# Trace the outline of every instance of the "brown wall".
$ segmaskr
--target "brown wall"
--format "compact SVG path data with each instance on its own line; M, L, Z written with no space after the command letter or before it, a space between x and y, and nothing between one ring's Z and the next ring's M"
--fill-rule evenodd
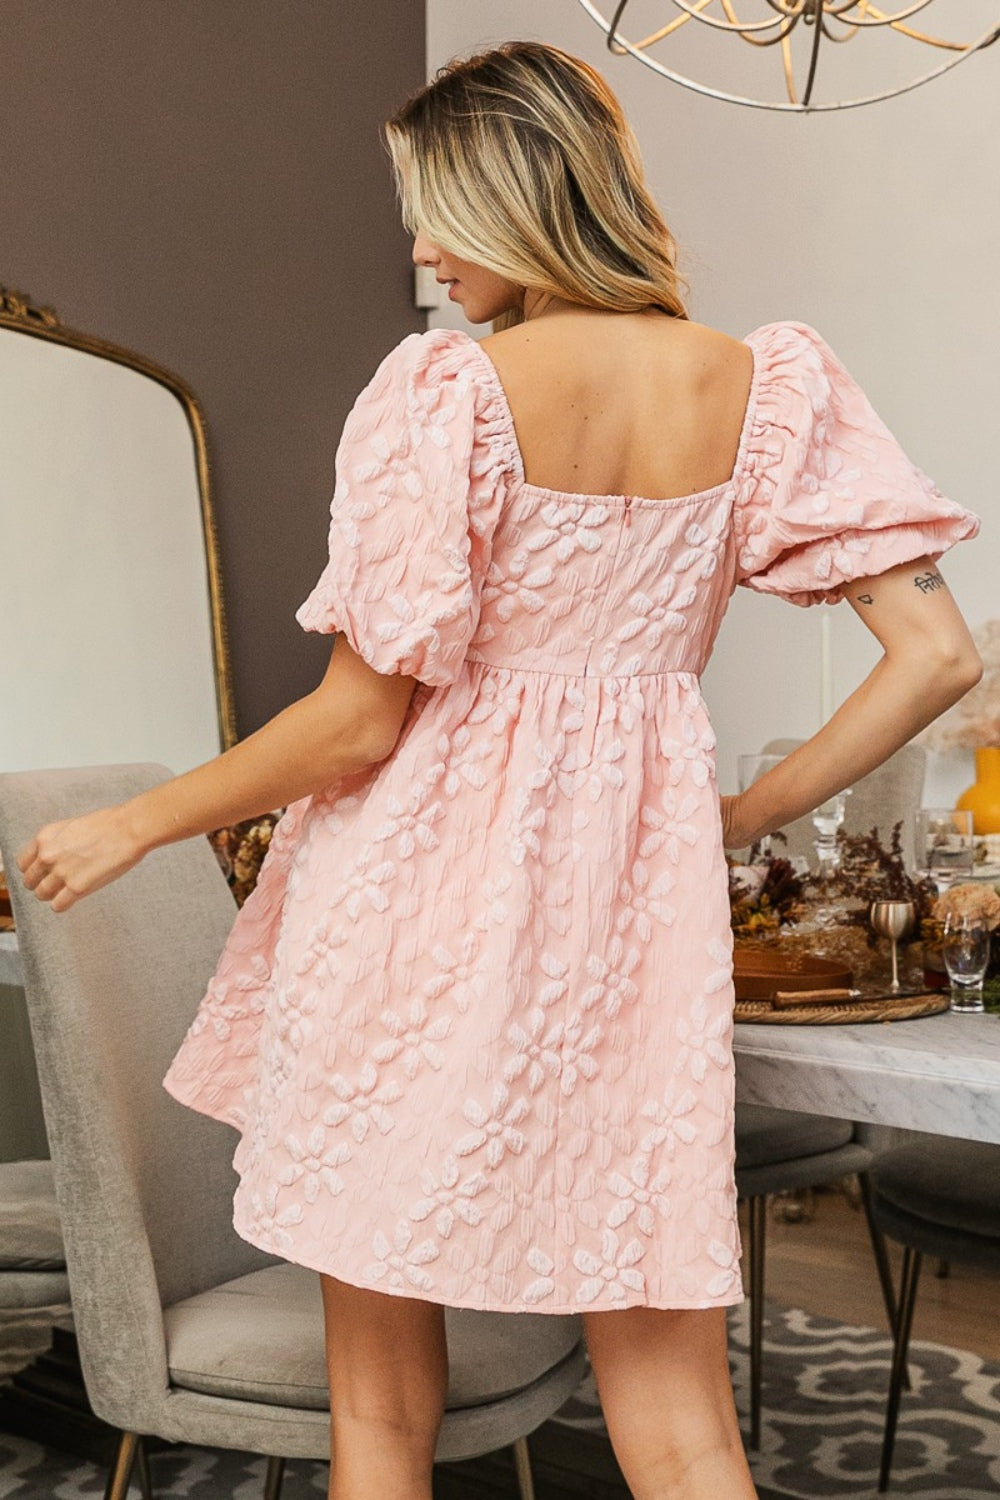
M388 348L422 324L413 307L408 243L398 223L378 125L424 77L424 6L411 0L36 0L4 0L0 49L0 282L53 305L65 323L138 350L181 374L198 394L207 416L241 734L315 683L327 657L328 642L301 633L292 616L323 565L335 443L352 400Z

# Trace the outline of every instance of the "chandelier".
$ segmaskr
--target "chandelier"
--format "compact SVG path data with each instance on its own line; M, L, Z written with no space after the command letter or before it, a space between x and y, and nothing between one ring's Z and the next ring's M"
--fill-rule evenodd
M868 0L654 0L577 0L606 35L608 48L617 55L630 55L663 76L707 96L747 106L801 113L853 107L895 97L939 76L1000 38L1000 19L996 0L988 6L993 16L985 32L968 40L933 36L909 23L936 0L915 0L886 10ZM840 44L862 40L881 46L880 59L890 36L904 38L903 46L935 49L944 59L928 70L855 98L818 100L817 87ZM688 55L697 64L704 53L703 37L716 44L719 58L726 43L743 42L763 54L763 49L775 49L780 57L786 98L777 100L759 98L702 83L666 63L651 50L657 48L679 63L676 53L686 46ZM633 26L654 28L630 41L624 28ZM968 26L971 0L962 0L960 9ZM653 13L660 19L665 8L670 18L656 26ZM952 20L957 10L952 0Z

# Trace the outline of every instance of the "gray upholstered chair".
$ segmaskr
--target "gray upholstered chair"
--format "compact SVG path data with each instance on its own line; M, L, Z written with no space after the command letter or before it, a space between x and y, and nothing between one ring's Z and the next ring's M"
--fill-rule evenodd
M913 842L913 813L921 804L926 768L927 752L920 746L908 743L880 766L853 784L850 797L846 799L843 829L850 834L864 834L877 827L883 843L887 843L895 823L901 823L902 846L908 862L912 862ZM815 866L814 841L817 835L809 815L794 821L781 830L788 842L777 846L777 851L790 857L804 856ZM786 755L802 743L800 739L773 739L763 746L761 754Z
M69 1288L61 1228L56 1202L52 1163L46 1159L0 1163L0 1309L9 1310L49 1307L69 1303Z
M926 1255L1000 1275L1000 1146L945 1138L889 1149L877 1156L871 1167L872 1215L883 1234L904 1246L890 1382L878 1486L879 1494L888 1490L900 1402L922 1260Z
M79 1347L89 1399L96 1413L123 1432L105 1500L123 1500L142 1435L269 1455L266 1496L277 1500L286 1457L328 1458L328 1410L318 1278L306 1270L270 1260L238 1238L231 1226L233 1132L175 1103L160 1082L200 1000L234 916L232 899L206 840L198 839L157 851L128 875L59 917L12 882L31 1024L53 1161ZM524 1436L552 1415L576 1388L585 1366L580 1324L575 1318L521 1313L516 1316L447 1310L451 1383L437 1457L460 1460L514 1443L523 1498L532 1494ZM10 870L17 850L41 824L131 796L165 778L163 767L136 766L0 775L0 847Z
M867 1174L874 1153L855 1139L855 1128L850 1122L805 1113L741 1104L736 1107L736 1183L739 1197L747 1202L749 1219L748 1270L748 1295L750 1326L750 1447L759 1448L761 1431L762 1346L766 1245L766 1212L768 1195L823 1186L848 1175L857 1174L890 1329L895 1325L896 1315L891 1270L884 1242L872 1216L870 1186Z

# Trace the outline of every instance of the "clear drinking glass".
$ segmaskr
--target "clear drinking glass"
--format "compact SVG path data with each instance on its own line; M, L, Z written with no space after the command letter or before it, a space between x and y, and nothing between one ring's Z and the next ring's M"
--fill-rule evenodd
M967 915L957 915L946 918L942 942L942 956L951 984L950 1010L962 1013L980 1013L984 1011L983 985L990 954L990 932L981 919Z
M739 792L743 793L760 777L778 765L785 757L779 754L766 754L748 753L739 755L737 759ZM760 859L770 859L772 852L772 843L770 835L764 835L758 842Z
M973 814L969 811L935 808L921 808L915 815L915 864L917 873L932 883L939 895L957 880L971 878L974 866Z

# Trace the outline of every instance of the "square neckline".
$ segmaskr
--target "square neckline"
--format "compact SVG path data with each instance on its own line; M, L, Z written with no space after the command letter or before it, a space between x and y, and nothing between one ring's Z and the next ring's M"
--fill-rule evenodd
M632 494L600 494L589 492L572 492L535 484L527 480L523 456L520 449L511 407L497 368L478 340L462 330L458 330L478 356L485 369L507 429L516 476L521 486L540 494L575 502L671 507L688 505L720 495L736 486L742 477L758 403L760 378L763 366L751 341L753 333L740 340L750 351L752 363L751 379L733 468L727 480L709 488L670 497L651 497Z

